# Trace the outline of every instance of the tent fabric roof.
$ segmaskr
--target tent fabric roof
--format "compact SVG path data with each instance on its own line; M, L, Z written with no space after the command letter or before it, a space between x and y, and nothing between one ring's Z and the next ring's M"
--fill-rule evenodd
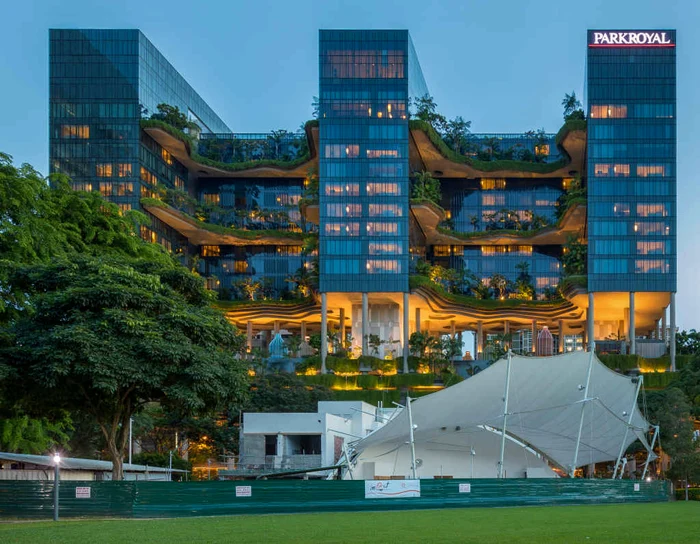
M612 372L592 354L587 352L575 352L551 357L528 357L512 355L506 429L506 434L526 444L563 469L569 470L574 462L576 444L583 408L583 423L576 467L617 459L624 438L626 448L638 438L649 451L646 435L650 425L637 407L636 397L637 379ZM505 390L508 360L502 359L467 380L432 394L417 399L411 402L415 443L463 443L468 453L469 435L477 430L490 427L499 431L503 429ZM402 410L393 420L353 445L358 454L368 448L378 446L390 449L406 443L409 431L407 410ZM588 399L584 401L585 386L590 362L591 372ZM630 411L632 415L629 431L625 437Z
M109 461L75 458L67 458L61 457L60 464L60 469L75 470L98 471L105 471L110 472L113 468L113 463ZM0 461L8 461L28 463L53 468L54 464L53 457L49 456L26 454L8 453L0 452ZM124 472L152 472L156 473L165 472L188 472L180 469L172 469L135 464L124 463L123 468Z

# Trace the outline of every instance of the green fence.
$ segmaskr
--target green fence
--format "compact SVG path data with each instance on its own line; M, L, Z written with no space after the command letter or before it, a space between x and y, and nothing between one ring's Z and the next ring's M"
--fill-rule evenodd
M656 502L669 500L669 484L662 481L648 482L570 479L479 479L475 480L420 480L420 497L365 499L365 481L283 480L186 482L60 482L60 514L62 518L93 517L149 518L274 513L389 510L561 504L594 504L628 502ZM49 481L0 481L0 518L18 518L51 519L53 504L53 484ZM90 498L76 498L76 487L90 487ZM470 492L460 491L460 484L470 483Z

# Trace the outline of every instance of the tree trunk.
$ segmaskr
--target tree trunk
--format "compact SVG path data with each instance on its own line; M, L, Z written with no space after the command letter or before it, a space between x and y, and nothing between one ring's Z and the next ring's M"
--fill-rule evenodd
M113 463L112 478L113 481L119 481L123 480L123 459L115 440L108 440L107 446Z

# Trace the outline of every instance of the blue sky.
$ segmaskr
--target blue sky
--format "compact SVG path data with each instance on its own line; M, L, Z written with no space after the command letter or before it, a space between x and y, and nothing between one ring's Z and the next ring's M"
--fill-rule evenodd
M700 290L697 279L700 261L694 236L700 228L695 173L700 171L700 154L693 146L700 142L692 129L700 126L697 95L700 79L697 58L700 53L700 2L693 0L588 0L584 2L480 0L322 1L178 1L25 0L5 3L2 10L4 26L0 39L0 101L3 105L0 151L13 155L17 163L29 162L45 174L48 163L48 28L140 28L234 131L256 132L280 128L295 129L311 116L310 98L318 92L318 28L409 28L429 87L442 113L450 117L461 114L477 132L510 132L541 128L554 132L562 125L560 101L566 91L583 95L587 28L678 28L678 151L679 275L678 320L680 328L700 328Z

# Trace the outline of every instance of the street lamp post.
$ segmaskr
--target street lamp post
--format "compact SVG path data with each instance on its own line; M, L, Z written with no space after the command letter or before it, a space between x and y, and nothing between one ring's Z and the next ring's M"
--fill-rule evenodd
M54 465L54 499L53 520L58 522L59 518L59 498L60 476L60 455L56 452L53 457Z

